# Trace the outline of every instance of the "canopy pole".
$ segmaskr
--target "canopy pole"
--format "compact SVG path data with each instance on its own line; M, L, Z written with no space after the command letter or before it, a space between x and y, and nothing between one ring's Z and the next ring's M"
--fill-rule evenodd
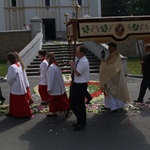
M138 49L140 59L142 62L142 55L140 49L139 43L137 39L136 40L136 41Z
M76 13L74 14L76 14L75 19L74 21L73 19L73 32L74 46L73 57L73 61L75 61L75 56L76 48L77 34L77 23L78 15L78 11L80 7L80 5L78 5L78 2L75 7L75 9ZM71 74L72 80L73 83L74 81L74 69Z

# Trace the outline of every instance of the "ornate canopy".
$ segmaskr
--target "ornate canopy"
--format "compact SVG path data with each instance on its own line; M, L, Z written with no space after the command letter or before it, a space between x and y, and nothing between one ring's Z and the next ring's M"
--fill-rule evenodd
M141 39L145 41L145 43L149 42L150 40L150 16L129 16L125 17L111 17L91 18L81 18L71 19L66 23L67 27L67 37L68 41L90 41L90 40L102 43L103 42L113 41L118 42L123 42L127 40L132 38Z

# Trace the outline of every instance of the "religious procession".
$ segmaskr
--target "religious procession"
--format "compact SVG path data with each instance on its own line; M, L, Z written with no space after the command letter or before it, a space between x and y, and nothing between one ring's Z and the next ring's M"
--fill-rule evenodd
M17 0L0 1L0 8L3 24L0 23L0 44L1 46L0 55L0 132L2 135L0 138L2 150L7 149L44 150L73 150L77 149L82 150L100 150L98 149L106 150L110 149L115 150L133 150L137 149L142 150L149 150L150 144L150 125L150 107L150 21L149 10L143 1L128 1L90 0L39 0L35 1ZM7 145L5 141L10 141ZM150 3L146 0L147 5Z

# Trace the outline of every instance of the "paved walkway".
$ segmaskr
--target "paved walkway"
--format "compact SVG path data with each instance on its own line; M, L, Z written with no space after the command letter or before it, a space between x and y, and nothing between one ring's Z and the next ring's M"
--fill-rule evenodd
M150 110L145 109L141 111L133 110L112 113L108 112L104 112L99 114L91 113L87 113L87 126L85 130L78 132L74 132L71 125L75 121L75 117L71 112L69 117L65 120L64 113L55 118L47 118L45 114L36 114L35 117L29 120L27 119L18 119L11 117L6 117L4 114L0 113L0 150L150 150ZM140 78L126 77L131 100L132 101L137 98L139 91L141 79ZM3 94L8 100L4 103L8 103L9 93L8 86L6 82L2 82L1 85ZM31 89L38 84L38 77L29 77L30 87ZM98 80L98 74L91 74L91 80ZM144 97L146 102L150 96L149 90Z

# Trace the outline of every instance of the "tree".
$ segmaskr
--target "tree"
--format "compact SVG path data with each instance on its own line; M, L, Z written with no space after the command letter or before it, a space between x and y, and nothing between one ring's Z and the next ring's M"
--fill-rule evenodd
M150 7L149 9L150 4L150 0L103 0L101 1L102 7L102 16L122 16L139 15L150 15Z
M150 1L148 0L131 0L127 2L126 6L126 10L128 14L137 15L150 15L150 8L149 10Z

